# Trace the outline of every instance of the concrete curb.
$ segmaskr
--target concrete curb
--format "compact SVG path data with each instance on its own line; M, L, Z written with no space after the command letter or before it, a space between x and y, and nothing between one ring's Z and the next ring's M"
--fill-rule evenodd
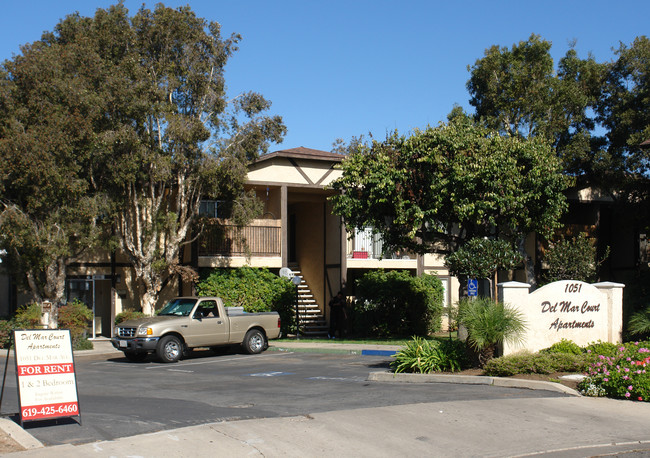
M11 439L18 443L19 445L27 450L31 450L45 447L39 440L38 440L13 421L6 418L0 418L0 429L9 435Z
M575 390L558 383L553 382L486 376L455 375L437 374L422 374L396 373L385 371L381 372L373 372L369 374L367 381L388 382L415 383L445 383L468 384L486 385L549 391L559 392L573 396L582 396L579 392Z

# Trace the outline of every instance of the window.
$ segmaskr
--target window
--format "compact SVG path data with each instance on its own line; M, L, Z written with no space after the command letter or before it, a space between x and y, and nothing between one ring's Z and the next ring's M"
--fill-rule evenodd
M232 213L232 201L222 200L201 200L199 208L199 216L210 218L216 218L227 219L231 217Z
M213 218L217 218L218 212L218 205L219 201L213 200L201 200L199 210L199 215L205 217Z

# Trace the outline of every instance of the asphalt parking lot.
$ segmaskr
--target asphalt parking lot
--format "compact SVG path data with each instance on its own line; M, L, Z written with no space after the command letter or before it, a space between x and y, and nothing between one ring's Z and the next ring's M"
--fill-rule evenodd
M442 384L411 384L399 386L368 381L369 372L386 370L391 357L378 356L268 351L260 355L245 355L234 352L218 355L205 351L195 351L192 356L175 364L161 364L152 359L139 364L128 361L118 353L76 359L76 365L81 417L81 425L71 419L25 422L24 429L46 445L79 444L214 422L283 417L358 408L370 408L426 402L531 397L546 397L561 396L557 393L468 385ZM7 378L6 397L3 403L3 412L11 411L13 405L16 411L15 378L10 372Z

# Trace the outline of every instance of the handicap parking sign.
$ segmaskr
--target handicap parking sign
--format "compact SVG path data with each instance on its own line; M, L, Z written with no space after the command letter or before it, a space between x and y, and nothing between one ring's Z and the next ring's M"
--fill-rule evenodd
M478 280L476 279L468 279L468 283L467 288L468 296L472 297L476 297L478 294Z

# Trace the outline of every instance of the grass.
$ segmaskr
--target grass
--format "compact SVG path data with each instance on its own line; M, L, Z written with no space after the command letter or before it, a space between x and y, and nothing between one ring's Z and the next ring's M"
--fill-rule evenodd
M396 338L387 338L383 339L377 338L359 338L349 337L342 339L328 339L327 337L315 338L301 337L298 341L305 343L321 343L326 342L334 344L362 344L399 346L403 346L412 341L412 337ZM432 340L449 339L451 333L447 332L440 332L426 338L428 340ZM275 340L275 342L294 342L298 340L294 337L287 337ZM456 332L452 332L452 338L456 339Z

